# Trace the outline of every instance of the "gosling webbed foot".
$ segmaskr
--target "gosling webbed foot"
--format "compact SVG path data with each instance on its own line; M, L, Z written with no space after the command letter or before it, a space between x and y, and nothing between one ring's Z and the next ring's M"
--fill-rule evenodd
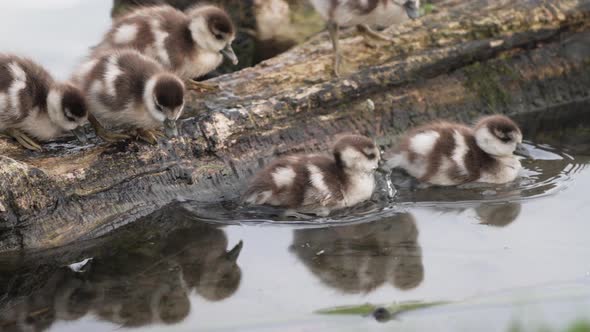
M115 142L131 138L131 136L125 134L117 133L109 131L105 128L102 125L91 113L88 117L88 119L96 134L96 136L107 142Z
M123 140L126 140L131 138L131 136L129 135L104 130L102 131L97 131L97 136L98 136L102 139L107 142L115 142Z
M186 89L194 91L200 93L215 92L219 90L220 90L220 88L218 84L214 83L209 83L201 82L193 80L188 80L186 83Z
M29 150L40 152L44 149L34 140L24 133L19 130L15 129L9 129L5 131L7 135L15 139L18 143L24 147Z
M326 207L321 207L308 211L303 211L306 213L302 213L297 211L293 209L289 209L284 212L283 215L285 217L289 217L296 218L302 220L310 220L315 218L318 217L324 218L329 216L332 210Z
M297 211L290 209L289 209L285 211L284 210L283 217L288 218L293 218L303 220L309 220L313 218L313 216L297 212Z
M152 145L157 145L159 139L163 138L167 137L166 136L162 131L154 129L137 129L136 134L136 136L138 140L142 140Z
M367 25L357 25L356 27L358 32L361 33L364 37L369 38L373 40L376 40L386 42L394 42L394 39L388 36L374 30Z

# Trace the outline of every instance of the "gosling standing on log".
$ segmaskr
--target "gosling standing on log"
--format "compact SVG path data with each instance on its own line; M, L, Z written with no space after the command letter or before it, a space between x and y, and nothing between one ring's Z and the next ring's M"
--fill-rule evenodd
M47 141L56 138L70 131L82 138L76 130L87 120L87 112L85 98L79 89L68 83L57 83L46 70L29 59L13 55L0 54L0 132L15 138L21 145L30 150L41 151L42 147L33 139Z
M359 31L370 37L390 41L388 37L382 35L374 31L371 27L386 27L404 22L410 18L415 19L419 17L419 12L420 0L311 0L311 3L324 19L328 21L328 27L333 46L334 57L333 66L334 72L336 76L340 77L340 66L342 57L339 47L339 27L345 27L356 26Z
M232 48L232 44L236 33L234 25L227 13L220 8L210 5L203 5L194 7L184 12L178 10L170 6L165 5L138 9L116 20L110 30L105 36L103 40L94 50L94 55L111 49L133 48L154 59L183 79L188 81L187 85L197 90L212 88L206 84L192 81L210 72L220 66L225 55L235 66L238 60Z
M257 174L244 196L245 203L261 205L265 204L287 208L287 214L297 215L297 212L326 216L330 214L332 210L353 206L370 198L375 188L375 181L374 174L380 159L379 150L372 140L364 136L352 135L346 135L336 141L333 150L333 157L316 154L287 156L273 162Z
M445 186L462 184L467 182L504 183L512 181L516 178L521 167L521 163L514 154L517 149L524 154L526 150L522 147L522 133L518 126L509 118L501 115L493 115L481 119L473 129L457 123L445 122L436 122L425 125L412 130L402 138L399 146L392 156L387 158L387 166L393 168L401 168L422 182L437 185Z
M99 136L108 141L129 138L128 135L117 134L105 131L103 125L115 129L135 129L138 137L151 144L157 144L157 138L163 136L159 129L164 126L169 137L177 134L176 123L183 111L185 90L183 82L180 78L164 69L159 63L133 50L123 50L105 54L84 64L80 71L81 85L87 97L90 114L89 118Z

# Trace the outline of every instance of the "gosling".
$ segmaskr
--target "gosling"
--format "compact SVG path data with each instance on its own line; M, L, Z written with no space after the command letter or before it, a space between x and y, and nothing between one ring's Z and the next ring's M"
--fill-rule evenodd
M256 175L243 197L245 203L257 205L266 204L286 208L286 215L303 217L297 213L312 214L324 217L330 214L334 210L353 206L370 198L375 188L375 179L374 175L380 159L380 153L374 142L367 137L356 135L346 135L337 140L333 148L333 156L315 154L287 156L274 161Z
M44 149L34 140L48 141L62 136L68 132L74 133L81 141L85 141L85 137L79 129L87 120L87 107L83 93L70 83L57 83L44 68L27 58L14 55L0 54L0 132L12 137L25 148L35 151L40 151Z
M356 26L360 32L369 37L389 41L391 41L391 39L371 29L371 27L388 27L395 24L399 24L411 19L415 19L419 17L420 0L310 0L313 6L328 23L328 28L333 47L334 56L333 63L333 71L336 76L340 78L340 68L342 56L339 47L339 31L340 27L345 27Z
M121 129L134 129L137 137L151 144L156 144L158 139L164 136L160 129L165 126L166 135L172 137L177 135L177 121L183 112L185 89L183 82L180 78L164 69L159 63L133 50L122 50L104 54L90 61L82 66L80 83L87 97L90 114L89 119L96 131L97 135L107 141L129 138L131 136L107 131L104 126L114 130Z
M515 150L526 151L522 146L522 134L517 124L507 117L500 115L493 115L482 118L473 129L457 123L445 122L435 122L414 129L405 135L391 157L386 157L386 164L388 168L401 168L420 181L429 184L443 186L450 186L473 182L500 184L514 181L522 167L519 160L514 154Z
M167 5L139 8L116 20L101 42L94 50L95 54L115 49L132 48L155 60L187 82L188 87L198 90L212 88L206 84L197 82L192 80L203 76L217 68L222 62L225 55L234 65L238 64L238 59L232 47L236 32L233 22L225 11L215 6L209 5L199 5L188 9L185 13Z

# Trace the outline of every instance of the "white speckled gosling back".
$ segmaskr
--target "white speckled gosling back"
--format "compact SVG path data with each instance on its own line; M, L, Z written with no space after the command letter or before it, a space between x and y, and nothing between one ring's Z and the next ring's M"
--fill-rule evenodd
M12 55L0 54L0 131L14 137L24 146L32 150L41 150L41 147L33 139L47 141L61 136L70 131L74 131L87 121L87 109L85 97L81 91L69 83L57 83L46 70L28 58Z
M375 182L374 173L378 166L380 158L379 150L372 140L364 136L352 135L347 135L338 139L333 149L333 157L315 154L287 156L274 161L256 175L244 196L244 202L251 204L265 204L283 207L293 211L326 216L333 210L353 206L370 198L375 188Z
M522 142L522 133L518 126L509 118L501 115L493 115L481 119L473 129L457 123L443 122L432 123L413 129L402 138L400 143L393 155L388 157L386 163L389 168L401 168L414 177L423 182L443 186L456 185L469 182L502 183L513 181L517 176L521 168L521 163L513 153Z

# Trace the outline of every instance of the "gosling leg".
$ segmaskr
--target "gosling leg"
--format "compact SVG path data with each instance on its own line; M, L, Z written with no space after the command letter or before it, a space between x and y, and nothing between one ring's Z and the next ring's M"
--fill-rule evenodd
M328 23L328 28L333 47L333 71L336 77L341 77L340 66L341 68L342 56L339 46L339 26L333 22Z

